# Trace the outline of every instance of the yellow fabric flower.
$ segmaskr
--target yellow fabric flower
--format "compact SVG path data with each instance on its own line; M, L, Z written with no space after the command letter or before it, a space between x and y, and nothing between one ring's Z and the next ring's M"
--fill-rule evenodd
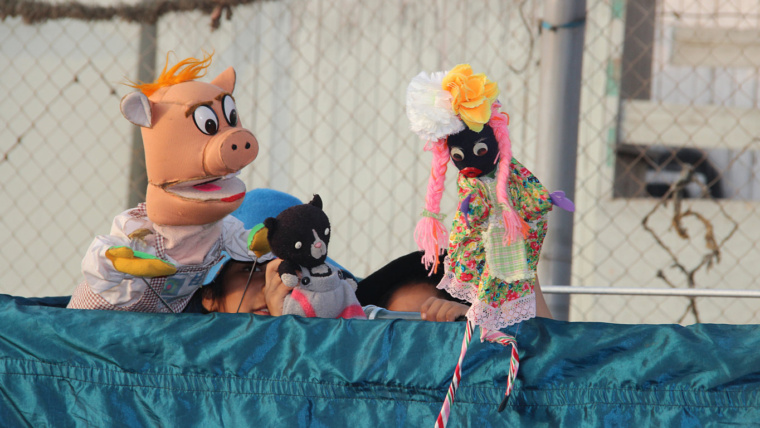
M489 121L491 114L491 106L500 92L497 83L489 81L484 74L473 74L470 64L459 64L443 78L442 87L451 94L452 98L451 104L454 111L471 130L477 132L482 131L484 125Z

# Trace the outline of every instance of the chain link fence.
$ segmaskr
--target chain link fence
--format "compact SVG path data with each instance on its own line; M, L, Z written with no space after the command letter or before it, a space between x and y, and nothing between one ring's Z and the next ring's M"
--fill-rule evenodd
M760 274L760 195L758 127L758 73L757 56L760 3L756 1L670 0L588 2L576 203L581 207L575 217L573 285L632 287L722 289L752 289ZM760 318L760 302L754 299L616 297L574 296L572 319L611 320L617 322L701 322L756 323Z
M252 130L261 144L260 156L240 175L249 188L266 187L286 191L305 201L319 192L334 228L330 256L362 277L393 258L415 249L412 235L423 202L431 160L409 128L404 110L406 84L421 71L439 71L465 61L499 83L504 110L510 114L514 155L530 168L538 157L535 141L540 119L538 112L542 0L418 1L293 0L289 1L247 1L224 9L212 30L215 2L157 2L184 6L175 12L104 21L59 19L27 23L13 12L0 23L2 76L0 159L0 292L29 296L69 294L80 279L79 262L94 235L108 232L113 217L140 199L145 186L139 173L140 143L135 127L120 116L119 99L131 90L122 81L153 78L171 52L169 62L214 51L214 60L207 79L232 65L238 73L235 95L243 125ZM759 16L757 1L717 8L719 1L588 0L585 38L573 257L573 285L636 287L749 288L760 277L758 147L756 140L758 81L754 38ZM572 296L571 319L619 322L758 322L760 305L748 299ZM455 212L455 173L450 171L442 211ZM113 2L99 1L99 8L117 7ZM740 55L727 57L728 45ZM149 3L132 3L133 10Z

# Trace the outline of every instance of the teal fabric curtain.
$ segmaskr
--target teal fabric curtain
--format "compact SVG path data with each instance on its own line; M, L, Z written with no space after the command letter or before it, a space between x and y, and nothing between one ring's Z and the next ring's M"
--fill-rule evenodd
M276 318L241 314L150 314L71 310L60 307L66 299L33 300L0 295L0 426L68 427L251 426L375 427L432 426L443 401L459 352L465 324L411 321L302 319L289 316ZM449 427L558 426L648 426L691 427L758 424L760 420L760 327L753 325L619 325L596 323L570 323L539 319L522 323L517 331L521 361L516 387L503 413L496 412L504 392L510 353L499 345L474 340L463 365L463 376L449 422Z

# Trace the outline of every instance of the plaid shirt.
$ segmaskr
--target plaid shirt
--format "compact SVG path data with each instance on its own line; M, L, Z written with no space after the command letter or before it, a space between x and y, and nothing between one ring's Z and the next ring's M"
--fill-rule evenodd
M115 218L110 235L102 235L95 238L82 263L84 279L75 290L68 307L80 309L99 309L144 312L181 312L197 289L203 284L210 269L224 258L222 251L226 251L233 258L239 260L256 260L255 255L247 250L248 232L239 220L229 216L221 220L222 224L220 236L208 251L201 264L195 265L182 265L166 254L165 238L154 230L143 203L136 208L126 211ZM178 272L170 276L149 278L135 277L115 270L112 263L105 256L105 251L112 246L124 246L147 253L174 264ZM133 233L140 230L150 231L149 239L137 236Z

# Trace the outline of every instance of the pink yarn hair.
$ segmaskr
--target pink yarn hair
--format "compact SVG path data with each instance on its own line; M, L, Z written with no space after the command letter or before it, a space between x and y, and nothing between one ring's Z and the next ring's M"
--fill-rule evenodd
M522 239L526 237L529 231L529 226L525 221L517 212L512 205L508 192L509 175L511 167L512 151L508 128L508 119L507 115L499 111L501 104L497 101L492 104L492 113L488 124L493 129L495 137L498 143L500 155L498 160L499 164L497 176L497 202L501 205L502 211L502 217L506 230L503 241L506 245L518 239L518 233Z
M432 266L431 273L436 271L438 263L438 257L448 245L448 231L439 218L422 215L423 217L416 226L414 236L419 249L424 250L423 262L428 269ZM434 142L428 142L425 149L433 152L432 166L427 189L425 209L436 216L440 214L440 203L445 185L445 179L449 158L448 148L445 139L440 139Z

